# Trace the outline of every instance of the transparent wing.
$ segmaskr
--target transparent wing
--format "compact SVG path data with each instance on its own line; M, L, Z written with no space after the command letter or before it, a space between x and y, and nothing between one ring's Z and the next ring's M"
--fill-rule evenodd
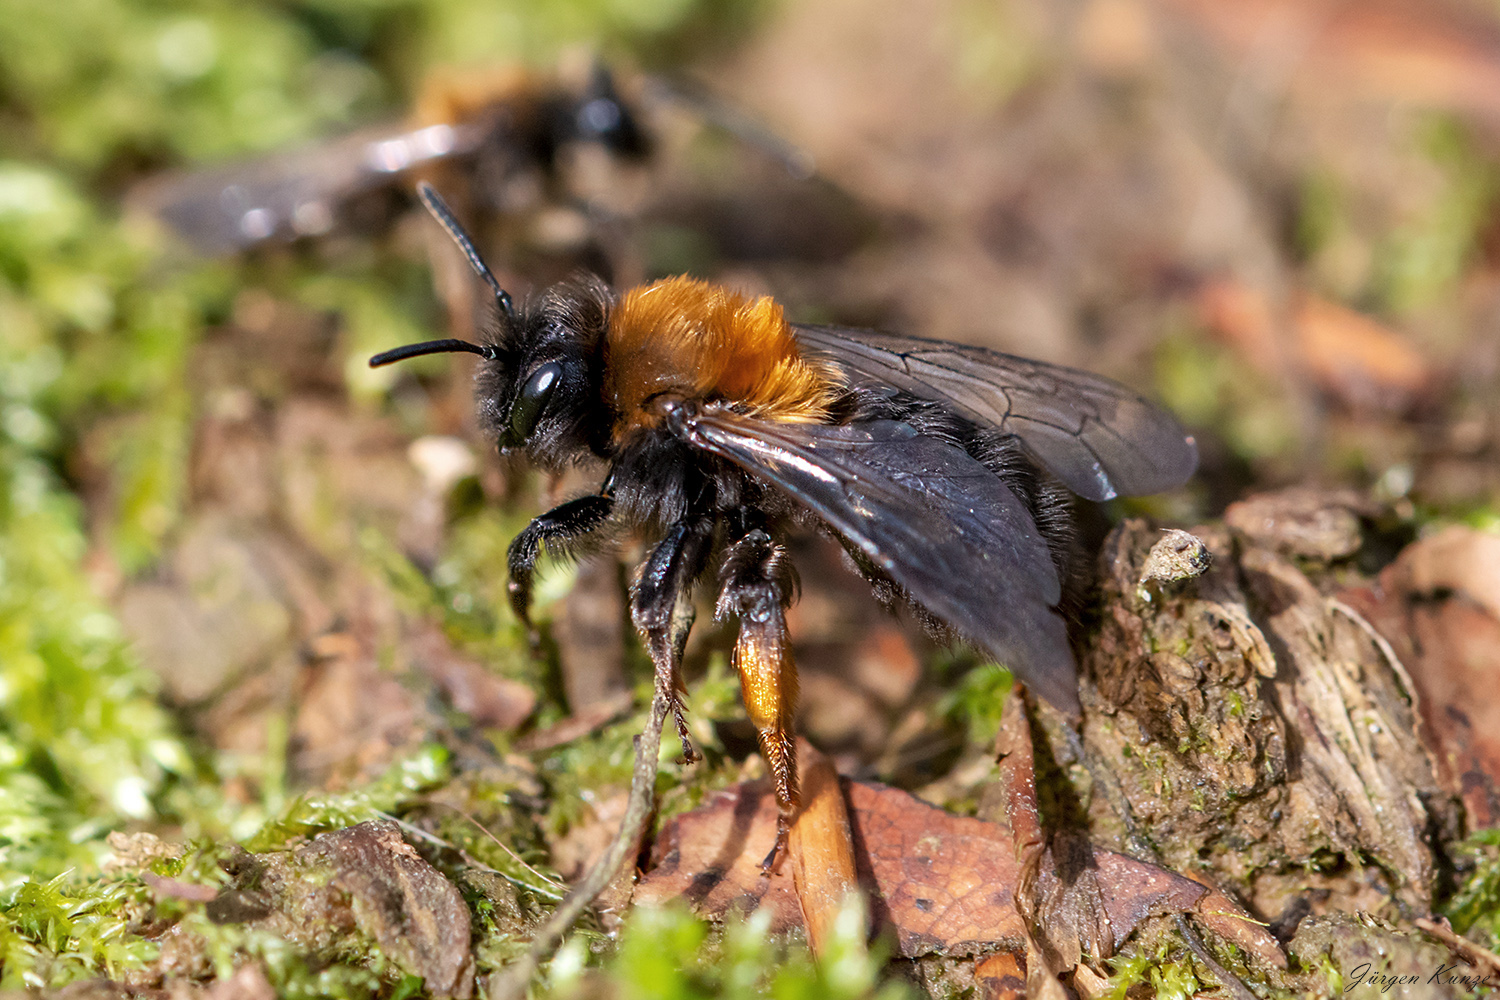
M222 167L170 175L149 181L130 194L129 208L156 216L184 237L201 255L216 256L245 250L268 240L321 235L334 227L346 200L393 183L421 164L474 152L486 138L486 126L478 124L452 125L442 124L415 129L369 129L306 147Z
M764 422L722 410L701 410L683 417L673 430L698 449L717 455L784 490L826 523L926 609L1012 669L1039 694L1064 710L1077 713L1076 671L1062 618L1053 610L1062 591L1048 547L1023 503L998 477L959 448L916 433L912 426L892 420L836 426Z
M946 402L965 418L1015 435L1032 456L1081 497L1101 502L1119 495L1146 495L1174 488L1189 479L1197 464L1196 443L1168 413L1119 384L1091 373L964 345L839 327L796 325L800 343L838 363L857 382L892 386L922 398Z

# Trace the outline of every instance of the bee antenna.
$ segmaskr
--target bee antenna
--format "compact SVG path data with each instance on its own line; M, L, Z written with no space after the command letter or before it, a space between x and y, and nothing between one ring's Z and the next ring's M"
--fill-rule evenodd
M497 305L507 319L514 316L511 297L501 286L480 255L471 238L458 221L450 208L428 181L418 183L417 193L424 205L459 247L477 275L483 279L493 291Z
M370 367L378 367L417 356L437 353L454 352L467 352L479 355L487 360L496 360L497 352L493 346L478 344L458 339L441 339L402 346L379 354L371 358L369 362Z

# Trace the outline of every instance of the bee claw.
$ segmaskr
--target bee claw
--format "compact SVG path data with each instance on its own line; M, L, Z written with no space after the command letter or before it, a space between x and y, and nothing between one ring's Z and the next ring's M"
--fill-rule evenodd
M703 755L693 746L683 711L680 704L673 707L676 725L683 752L683 763L690 765L695 764L703 759Z
M790 830L790 824L782 817L778 817L778 825L777 838L771 850L761 863L760 867L763 877L769 878L779 871L787 856Z

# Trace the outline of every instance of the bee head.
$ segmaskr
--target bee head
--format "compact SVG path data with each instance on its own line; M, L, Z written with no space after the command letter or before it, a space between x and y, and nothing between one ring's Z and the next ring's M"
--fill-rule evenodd
M510 333L495 350L494 361L481 366L476 376L479 417L482 427L497 438L502 453L523 449L534 465L555 470L602 448L610 422L602 401L601 376L604 340L611 301L608 289L595 278L554 285L535 303L502 320Z
M459 339L441 339L398 347L370 358L371 368L430 353L471 352L484 359L476 375L480 425L497 437L501 453L524 449L535 464L554 470L582 457L605 431L608 417L600 414L599 370L610 301L608 289L595 279L560 285L546 293L535 307L517 310L443 200L429 184L418 186L420 199L460 247L477 274L492 288L500 329L493 342L478 344Z

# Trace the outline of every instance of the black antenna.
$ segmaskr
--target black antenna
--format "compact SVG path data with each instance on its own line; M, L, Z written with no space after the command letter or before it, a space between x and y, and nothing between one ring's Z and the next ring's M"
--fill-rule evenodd
M511 297L501 286L480 255L471 238L460 224L447 204L428 182L423 181L418 184L417 193L424 205L461 249L475 273L485 281L493 291L497 305L503 314L508 318L513 316L513 307Z
M418 356L436 353L455 352L467 352L479 355L487 360L495 360L497 353L495 348L489 345L476 344L460 339L441 339L398 347L379 354L371 358L369 362L370 367L377 367Z
M810 152L782 138L752 116L711 93L707 88L686 78L669 79L658 76L647 76L645 89L649 98L681 104L708 124L722 130L747 145L762 152L780 164L796 180L808 180L816 174L816 162Z

